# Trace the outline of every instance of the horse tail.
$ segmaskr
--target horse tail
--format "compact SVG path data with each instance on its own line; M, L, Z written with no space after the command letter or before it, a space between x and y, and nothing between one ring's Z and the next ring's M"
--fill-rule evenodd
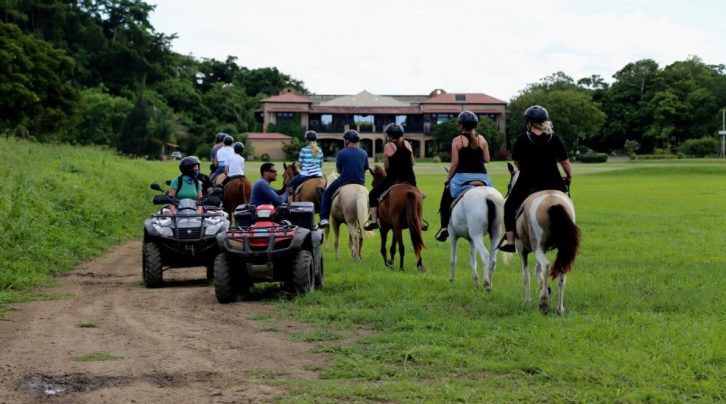
M407 199L406 208L406 217L414 251L418 254L424 246L421 227L421 220L418 213L418 193L412 190L406 192Z
M487 210L487 222L488 224L487 233L491 235L495 228L496 222L495 223L497 213L497 209L495 203L491 199L487 198L486 200Z
M363 192L357 192L355 197L356 203L356 208L357 226L366 236L371 237L374 233L371 231L366 231L362 229L367 220L369 211L368 204L368 194L364 195Z
M570 271L574 263L579 248L581 236L580 231L563 205L553 205L547 210L550 218L550 230L552 242L557 249L557 253L555 261L550 270L550 275L553 279Z

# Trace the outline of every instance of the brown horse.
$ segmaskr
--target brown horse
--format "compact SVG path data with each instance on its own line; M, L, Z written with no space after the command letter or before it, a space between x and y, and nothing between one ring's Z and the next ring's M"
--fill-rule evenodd
M319 213L323 193L327 185L326 179L322 178L313 178L305 181L292 192L292 201L295 202L304 201L313 202L315 207L315 211ZM289 165L283 163L284 172L283 177L283 188L286 188L288 183L299 173L300 167L300 163L294 162Z
M422 235L422 221L423 195L415 186L401 182L392 186L383 200L379 203L378 212L380 226L381 244L380 250L386 267L393 268L396 249L397 244L400 255L400 270L403 270L404 250L402 230L408 228L411 240L417 260L417 268L420 273L425 271L422 261L421 251L424 246ZM382 182L386 175L385 170L379 165L370 171L373 177L373 187ZM388 259L386 247L388 232L393 230L393 239L390 248L390 260Z
M236 207L241 204L249 203L251 195L251 185L248 179L244 176L232 179L223 187L223 205L225 210L229 215L230 224L234 222L233 214Z

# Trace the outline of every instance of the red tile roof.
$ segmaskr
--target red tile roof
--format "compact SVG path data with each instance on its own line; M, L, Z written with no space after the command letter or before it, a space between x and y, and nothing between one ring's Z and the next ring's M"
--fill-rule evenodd
M271 132L268 133L250 132L247 135L249 140L261 140L265 139L284 140L289 140L292 138L289 136L284 134Z
M432 97L422 101L422 104L506 104L506 102L482 93L444 93ZM467 99L459 101L455 99L455 95L465 95Z
M309 104L313 102L308 99L298 95L290 93L286 93L284 94L270 97L261 101L263 103L307 103Z
M332 114L356 114L360 115L377 114L398 114L402 115L407 114L420 114L421 110L417 107L355 107L333 106L326 106L316 105L311 107L310 113L318 113L323 114L327 113Z

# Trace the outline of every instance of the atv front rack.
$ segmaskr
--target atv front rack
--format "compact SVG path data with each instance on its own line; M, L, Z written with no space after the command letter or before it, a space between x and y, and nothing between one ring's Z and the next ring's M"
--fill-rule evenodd
M306 236L309 231L296 225L277 225L268 227L242 226L233 230L228 230L224 236L224 247L228 252L248 257L259 257L264 256L269 261L288 254L300 248L304 237L296 237L302 233Z

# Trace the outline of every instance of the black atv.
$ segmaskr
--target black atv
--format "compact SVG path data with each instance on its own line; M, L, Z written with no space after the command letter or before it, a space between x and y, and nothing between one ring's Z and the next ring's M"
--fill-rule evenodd
M228 214L219 207L221 206L217 191L198 202L192 199L177 199L164 194L153 197L153 203L157 205L174 205L177 213L172 213L168 206L144 221L143 258L143 280L147 288L160 287L163 283L163 271L172 268L179 268L203 266L207 267L207 279L213 279L214 259L219 251L216 236L228 230L229 226ZM151 189L164 192L157 183L151 183ZM198 205L202 205L205 213L198 213L197 209Z
M217 255L214 265L214 282L216 298L221 303L229 303L235 301L238 294L247 295L256 282L282 282L291 290L298 293L305 293L323 287L323 258L321 252L322 231L314 227L314 205L310 202L295 202L289 205L282 205L276 209L271 205L241 205L236 208L234 215L237 226L217 236L221 252Z

